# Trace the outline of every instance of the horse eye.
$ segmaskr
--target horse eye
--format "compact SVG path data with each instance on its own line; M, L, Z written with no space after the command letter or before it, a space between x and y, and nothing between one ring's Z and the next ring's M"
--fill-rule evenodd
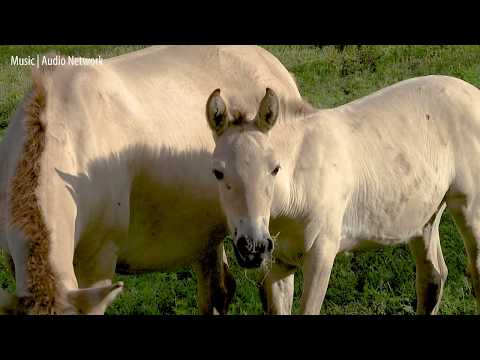
M279 165L270 173L274 176L276 176L278 172L280 169L280 165Z
M221 172L215 169L214 171L213 169L213 174L214 174L217 180L222 180L224 176L225 175Z

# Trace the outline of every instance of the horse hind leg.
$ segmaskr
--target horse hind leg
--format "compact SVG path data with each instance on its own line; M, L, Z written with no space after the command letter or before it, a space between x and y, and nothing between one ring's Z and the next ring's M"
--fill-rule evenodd
M423 236L413 238L409 243L409 248L415 259L416 263L416 280L417 302L417 314L427 314L434 315L438 313L441 299L448 272L442 253L439 234L439 226L441 218L446 206L444 202L435 215L425 226L423 232Z
M452 197L447 201L449 210L462 237L468 258L468 269L473 290L476 300L476 310L477 314L480 314L480 198L467 202L466 197L462 196Z

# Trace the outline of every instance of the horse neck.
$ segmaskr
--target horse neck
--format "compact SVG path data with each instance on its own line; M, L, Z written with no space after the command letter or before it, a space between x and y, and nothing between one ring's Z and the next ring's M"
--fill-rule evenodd
M308 209L308 193L311 189L312 183L316 181L314 173L307 175L305 169L320 167L323 160L326 156L331 160L338 155L338 162L342 158L339 150L341 139L346 138L343 130L342 117L338 115L335 109L318 110L306 116L294 117L279 122L271 131L270 140L282 167L283 174L278 180L276 187L276 194L272 214L277 213L285 216L297 218L305 216Z
M272 207L272 216L278 216L296 217L301 216L304 212L306 207L306 203L303 198L304 191L298 167L299 163L299 158L302 156L306 134L310 125L308 123L310 119L304 116L285 119L281 119L272 129L270 135L270 141L274 149L281 166L281 174L278 176L276 185L275 196Z

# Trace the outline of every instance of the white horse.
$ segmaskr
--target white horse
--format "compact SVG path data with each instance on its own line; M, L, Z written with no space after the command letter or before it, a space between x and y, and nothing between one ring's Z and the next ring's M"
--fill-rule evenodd
M445 76L426 76L403 81L373 94L334 109L316 110L305 104L303 113L291 114L276 122L279 111L279 100L273 90L268 89L256 116L239 119L229 112L218 89L211 96L207 104L207 120L212 125L212 113L223 122L221 134L215 131L216 146L212 165L217 177L222 205L233 233L237 257L242 266L253 267L264 266L273 252L268 221L274 233L280 233L274 248L274 261L264 283L267 310L272 313L289 314L291 310L295 269L303 267L304 283L301 305L301 314L319 314L335 258L338 253L374 243L384 245L408 243L417 262L417 313L437 314L447 271L441 251L438 228L445 201L463 237L469 260L472 284L480 310L480 90L462 80Z
M32 89L14 115L0 147L0 246L11 255L16 284L15 296L0 290L0 312L39 314L102 314L123 288L123 283L110 284L115 271L125 273L174 270L181 266L193 265L198 278L198 301L201 313L225 313L235 288L233 277L229 275L222 241L226 232L215 180L207 168L215 145L204 119L205 102L212 88L222 86L231 94L242 94L244 89L253 87L260 94L268 84L275 83L284 99L301 98L292 77L276 58L264 49L254 46L160 46L106 60L103 65L43 67L34 73ZM259 98L246 96L237 105L242 108L258 108Z

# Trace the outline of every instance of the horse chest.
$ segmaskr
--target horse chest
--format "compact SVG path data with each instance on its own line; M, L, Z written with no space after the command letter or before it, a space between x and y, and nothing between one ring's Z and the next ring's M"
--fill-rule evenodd
M306 245L304 235L304 225L300 220L292 218L280 216L280 217L271 220L270 226L271 230L271 234L274 239L275 247L274 256L286 264L297 266L301 264L306 250Z

